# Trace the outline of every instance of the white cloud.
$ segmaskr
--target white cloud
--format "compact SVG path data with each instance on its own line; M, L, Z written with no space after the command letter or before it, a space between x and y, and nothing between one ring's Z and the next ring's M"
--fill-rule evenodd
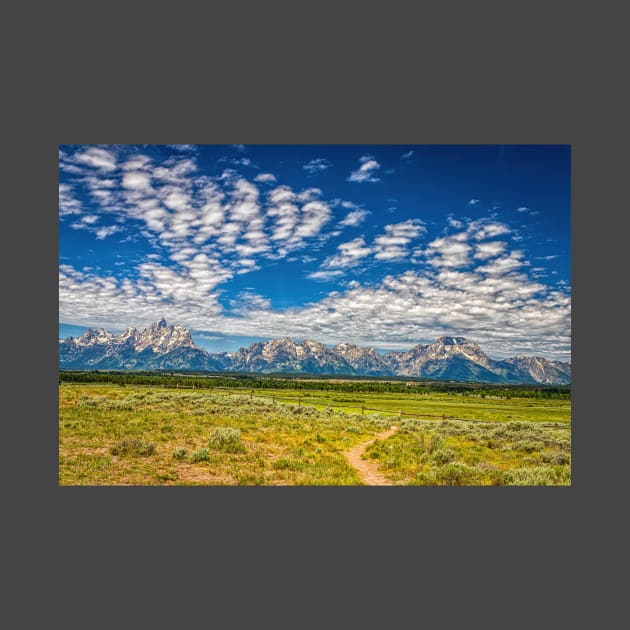
M327 203L315 200L306 202L300 207L300 202L313 197L314 191L321 192L317 189L309 189L298 195L289 187L282 185L275 188L267 194L271 204L267 209L266 216L271 218L274 224L270 239L279 243L278 256L283 257L290 251L297 248L303 247L308 239L318 235L322 228L330 219L332 215Z
M95 215L82 215L80 219L69 226L73 229L85 229L91 231L95 230L91 227L99 221L99 217Z
M254 178L254 182L255 181L262 183L272 183L277 181L276 177L273 174L269 173L261 173Z
M330 161L324 158L317 158L303 164L303 169L307 171L308 174L312 176L320 174L324 172L329 169L333 165Z
M295 231L295 237L304 238L312 237L318 234L323 226L330 220L331 214L330 209L326 203L316 201L312 201L301 207L301 223L297 227Z
M398 260L407 257L409 253L408 246L411 241L426 233L426 229L422 221L418 219L410 219L401 223L385 225L385 234L378 236L374 239L373 249L375 258L379 260Z
M368 210L361 209L357 209L350 212L339 222L339 226L348 227L354 227L360 225L370 213Z
M470 261L469 256L472 248L465 241L466 237L466 233L459 233L454 235L439 238L429 243L424 253L427 257L431 265L438 268L453 268L462 267L468 265Z
M476 245L474 258L483 260L497 256L505 251L507 244L501 241L491 241L489 242L479 243Z
M96 147L91 147L83 151L74 154L74 160L79 163L108 172L116 169L116 155L111 151Z
M196 330L267 337L287 336L315 338L329 344L345 340L366 345L408 348L415 342L426 342L448 332L472 338L489 353L531 354L532 339L541 340L536 352L554 358L568 358L570 351L570 289L559 284L556 291L535 278L543 268L531 269L523 251L508 251L514 233L508 225L495 220L448 219L449 230L420 250L415 242L428 231L421 220L413 219L388 225L373 239L362 236L341 244L308 278L318 281L350 280L343 289L305 306L273 310L264 297L237 305L238 317L224 311L217 294L230 279L260 268L262 258L274 260L289 256L316 265L321 258L317 248L333 232L324 230L332 218L331 205L348 210L340 226L358 225L367 212L351 202L326 202L320 189L295 190L280 184L261 195L255 182L231 170L215 178L198 173L195 156L152 162L136 154L126 157L123 149L115 149L121 171L77 162L69 150L59 160L81 166L81 177L70 178L59 187L60 216L70 217L72 222L102 239L121 229L129 230L127 220L142 221L142 233L156 248L123 280L88 269L76 270L70 265L60 264L60 321L86 325L147 325L159 314ZM420 266L373 283L362 287L351 275L360 265L402 260L413 254L441 264ZM508 234L508 244L496 238Z
M380 165L372 156L366 155L359 158L361 165L357 170L353 171L347 179L347 181L354 182L377 182L381 180L374 176L375 172L380 169Z
M372 253L372 248L366 246L366 242L363 238L359 237L348 242L340 244L337 248L338 253L326 259L322 266L325 268L332 268L339 267L344 268L356 266L364 258L368 256Z
M74 196L72 187L68 184L64 183L59 183L59 216L64 217L70 215L78 215L82 213L81 204Z
M523 257L523 252L515 250L508 255L495 259L483 266L477 267L476 272L492 275L501 275L518 268L526 264L522 259Z
M307 275L307 278L320 281L327 281L333 278L343 275L343 271L339 270L335 270L323 271L319 271L313 272Z
M155 167L152 171L152 177L163 182L178 185L176 184L184 185L188 183L188 177L197 171L197 165L193 158L178 159L170 158L162 163L162 165Z
M409 151L401 155L401 159L408 159L414 154L414 150L409 150Z
M478 204L480 200L478 199L473 199L475 198L468 200L468 205L472 206Z
M296 195L296 199L302 202L307 202L315 200L321 197L322 193L321 189L312 187L302 191L302 192Z
M141 154L134 154L136 155L129 156L125 162L121 164L121 168L125 171L136 171L149 169L151 165L152 161L148 156Z
M122 180L122 186L127 189L134 190L149 191L151 188L151 179L149 174L137 171L132 171L124 173Z
M510 233L511 229L505 224L499 222L478 220L471 222L468 229L469 233L473 235L476 240L483 240L487 238L493 238L501 235Z
M97 229L95 233L97 240L102 240L120 231L121 227L114 225L109 226L104 226Z

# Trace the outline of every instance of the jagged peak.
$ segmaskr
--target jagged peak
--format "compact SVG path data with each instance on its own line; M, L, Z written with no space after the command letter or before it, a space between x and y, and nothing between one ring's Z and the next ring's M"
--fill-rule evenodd
M304 339L301 344L301 345L306 346L315 346L320 347L325 345L320 342L319 342L309 339Z
M262 342L266 345L269 344L277 345L286 344L290 344L297 345L295 341L289 337L284 337L280 338L272 339L266 342Z
M60 342L60 353L71 354L71 358L63 361L75 361L85 353L86 361L100 360L98 352L102 352L106 360L127 360L132 356L141 356L143 360L153 361L177 352L180 361L188 361L196 349L209 357L219 357L222 370L244 369L248 371L283 369L312 370L316 373L391 374L419 376L436 374L435 370L440 369L438 378L444 378L451 368L459 378L467 369L471 375L486 375L494 373L498 379L509 378L514 380L504 382L570 382L570 363L552 360L537 356L519 355L500 361L489 358L477 344L461 336L443 335L431 344L420 343L406 351L380 353L372 347L365 347L344 341L332 347L311 338L297 342L288 336L251 344L234 352L210 354L196 346L188 329L180 324L168 325L163 316L140 334L134 326L128 326L122 334L114 335L103 328L89 328L78 338L68 337Z

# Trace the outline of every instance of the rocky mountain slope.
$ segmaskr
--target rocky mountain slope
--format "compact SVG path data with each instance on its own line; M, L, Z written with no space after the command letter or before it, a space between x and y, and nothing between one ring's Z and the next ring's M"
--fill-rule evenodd
M140 332L131 326L118 336L104 330L89 330L79 337L59 340L59 366L63 369L163 369L287 373L423 377L448 380L524 384L567 384L571 382L571 364L535 357L519 356L499 361L489 358L478 345L462 337L444 336L427 345L419 344L405 352L391 352L381 355L372 348L364 348L348 343L342 343L330 348L319 342L308 340L298 343L289 338L276 339L252 344L233 353L209 353L195 345L189 331L180 325L170 326L162 319Z
M121 335L116 336L102 329L96 330L90 329L78 338L69 337L59 342L59 367L67 369L174 369L213 370L222 369L221 363L204 350L195 345L188 330L180 325L170 326L162 319L141 332L129 326Z

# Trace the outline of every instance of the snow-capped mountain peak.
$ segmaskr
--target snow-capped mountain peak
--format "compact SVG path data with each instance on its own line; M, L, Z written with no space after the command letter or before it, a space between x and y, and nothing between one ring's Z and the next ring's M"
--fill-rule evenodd
M344 341L331 348L315 340L305 339L299 343L287 337L254 343L235 352L210 354L195 345L189 331L180 324L170 325L162 318L140 332L131 326L118 336L101 329L89 329L77 339L70 337L59 342L60 367L72 369L192 369L271 373L276 372L322 374L424 377L428 378L499 383L519 383L566 384L571 382L571 364L537 357L518 356L500 361L489 358L477 344L462 337L444 335L429 345L418 344L406 352L391 352L381 355L373 348L364 348Z

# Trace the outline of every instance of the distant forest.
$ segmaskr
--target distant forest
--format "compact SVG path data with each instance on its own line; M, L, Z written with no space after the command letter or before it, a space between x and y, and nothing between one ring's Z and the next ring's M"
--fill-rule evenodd
M196 372L127 371L101 371L97 370L79 371L59 370L59 383L67 382L84 383L109 383L122 385L149 385L167 387L193 387L203 389L221 388L319 390L344 392L428 394L434 392L452 393L485 397L518 398L541 398L571 400L571 390L569 386L522 385L503 385L466 382L439 381L401 377L388 377L386 381L379 377L361 377L344 376L342 380L338 376L273 374L269 375L235 374Z

